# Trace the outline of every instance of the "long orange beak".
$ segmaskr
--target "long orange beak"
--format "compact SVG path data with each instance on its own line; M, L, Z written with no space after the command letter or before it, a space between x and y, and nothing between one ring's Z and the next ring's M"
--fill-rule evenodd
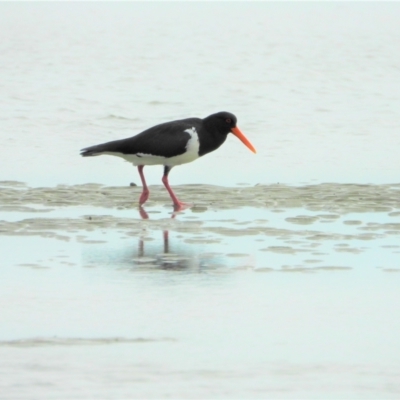
M241 140L253 153L256 153L256 149L254 147L241 131L238 127L233 127L235 128L231 128L231 132Z

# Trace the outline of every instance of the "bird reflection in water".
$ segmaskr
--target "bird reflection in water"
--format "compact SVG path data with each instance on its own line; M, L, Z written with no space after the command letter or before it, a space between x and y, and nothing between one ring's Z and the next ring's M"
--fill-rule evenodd
M154 255L154 249L151 250L151 254L145 252L145 241L142 235L139 238L138 253L138 257L136 260L137 267L145 267L143 266L152 267L157 267L158 269L171 270L176 270L197 269L201 268L201 262L195 255L187 254L186 255L173 253L170 250L169 230L162 230L163 244L163 253L159 252ZM142 219L149 219L149 216L142 206L139 206L139 214ZM175 218L177 214L176 210L172 213L171 218Z

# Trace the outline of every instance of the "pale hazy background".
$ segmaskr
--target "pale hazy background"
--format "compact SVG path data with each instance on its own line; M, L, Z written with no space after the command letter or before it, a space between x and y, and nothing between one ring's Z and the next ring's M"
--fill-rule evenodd
M210 183L228 186L241 182L253 183L350 182L397 182L400 166L400 23L400 3L228 3L0 3L0 129L2 165L0 179L18 179L36 185L91 182L121 185L138 180L137 174L129 164L114 158L81 159L79 148L105 141L131 136L157 123L193 116L203 117L220 110L227 110L236 114L241 128L259 150L255 157L235 137L230 137L220 150L192 164L175 169L171 176L171 183ZM150 184L160 184L161 167L146 168Z

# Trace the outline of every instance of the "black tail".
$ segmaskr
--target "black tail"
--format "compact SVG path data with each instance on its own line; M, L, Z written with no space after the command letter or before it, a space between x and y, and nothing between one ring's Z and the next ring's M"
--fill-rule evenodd
M93 146L91 147L90 147L82 149L80 155L84 157L90 156L94 156L102 154L103 151L102 151L97 148L101 146Z
M118 141L114 141L101 144L92 146L82 149L80 154L85 157L90 156L96 156L106 152L119 152L119 145L121 141L117 140Z

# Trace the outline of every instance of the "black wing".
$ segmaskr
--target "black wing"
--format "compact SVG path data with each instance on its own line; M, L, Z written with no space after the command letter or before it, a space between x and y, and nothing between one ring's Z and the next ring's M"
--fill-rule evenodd
M140 153L166 157L170 157L182 154L186 151L187 142L190 138L190 134L184 130L195 128L198 130L202 119L194 118L188 119L169 122L157 125L142 132L137 135L130 138L119 140L109 142L85 148L81 150L81 156L92 156L107 152L114 152L124 154L135 154Z

